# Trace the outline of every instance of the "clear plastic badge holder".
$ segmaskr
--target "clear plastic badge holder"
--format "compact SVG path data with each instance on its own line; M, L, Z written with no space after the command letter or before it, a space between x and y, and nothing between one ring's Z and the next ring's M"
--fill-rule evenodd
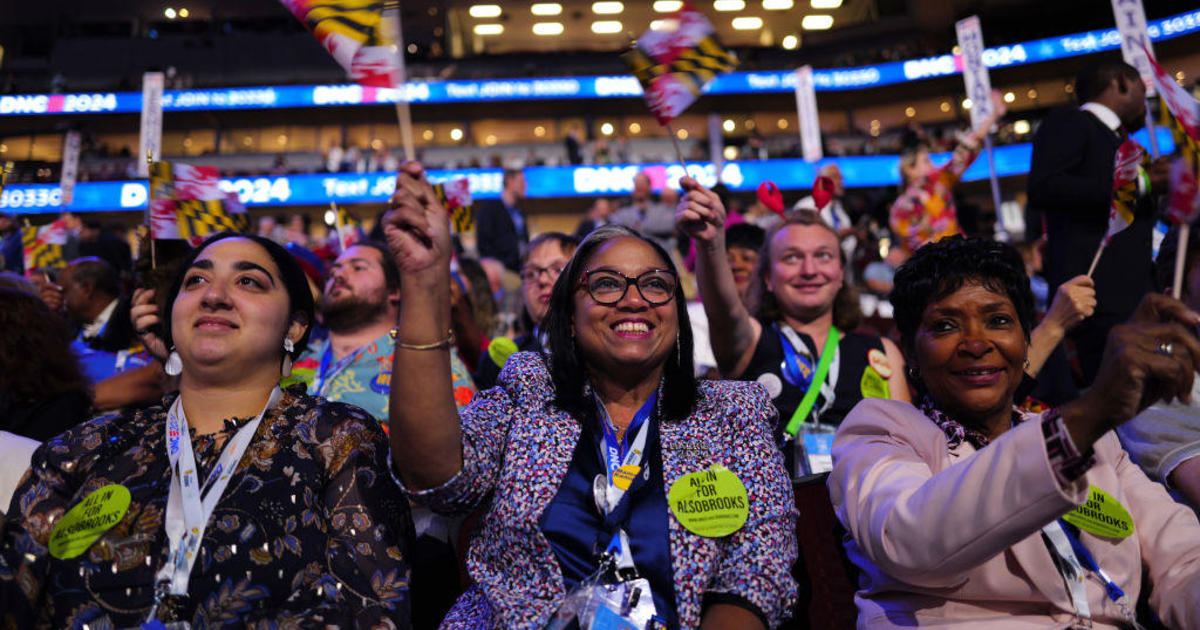
M606 553L598 570L581 582L567 594L562 604L546 626L544 630L565 630L573 620L578 619L580 630L653 630L664 626L657 618L649 581L644 578L636 577L611 583L605 582L605 575L611 571L617 574L615 557Z
M833 425L816 423L803 423L797 433L793 442L795 457L796 475L799 477L832 472L832 444L836 429Z

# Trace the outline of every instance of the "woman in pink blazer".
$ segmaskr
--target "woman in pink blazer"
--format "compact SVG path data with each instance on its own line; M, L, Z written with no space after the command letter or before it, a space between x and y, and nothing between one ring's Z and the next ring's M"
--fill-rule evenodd
M1143 589L1149 589L1150 608L1169 628L1200 628L1200 525L1191 511L1177 504L1128 459L1111 430L1156 400L1187 396L1200 359L1200 344L1188 330L1200 323L1200 316L1180 303L1158 295L1148 296L1134 319L1111 333L1095 386L1079 400L1037 415L1015 413L1011 400L1022 378L1032 321L1032 298L1019 254L1006 244L954 236L922 248L897 274L893 302L912 381L917 390L915 406L890 400L865 399L846 418L835 437L830 491L838 517L850 533L846 551L861 571L858 628L1136 628L1133 609ZM1126 517L1111 509L1116 502L1127 511Z

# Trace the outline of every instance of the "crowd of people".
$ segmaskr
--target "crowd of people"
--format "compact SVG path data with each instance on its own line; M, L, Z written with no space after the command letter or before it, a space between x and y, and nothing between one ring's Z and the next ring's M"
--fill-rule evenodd
M848 200L836 167L823 168L811 194L782 209L769 191L746 205L687 176L658 193L641 173L628 200L598 199L575 233L530 233L523 171L506 169L499 199L476 203L474 243L458 235L419 161L399 164L395 194L367 238L346 246L321 241L304 221L263 217L253 234L216 233L151 274L138 257L74 223L71 261L56 273L7 265L0 283L0 626L27 628L223 627L460 628L775 628L804 612L793 480L824 474L857 581L858 627L1200 627L1200 338L1200 246L1188 241L1181 272L1174 267L1179 235L1152 244L1167 160L1150 162L1132 226L1113 237L1095 270L1086 269L1108 226L1113 155L1145 118L1145 94L1136 70L1120 62L1089 65L1075 84L1082 105L1051 115L1034 140L1029 206L1047 225L1041 242L1014 245L962 232L953 190L994 119L961 138L947 165L933 165L928 144L913 145L901 161L905 184L876 225ZM1183 272L1180 300L1159 292ZM6 245L16 221L0 215Z

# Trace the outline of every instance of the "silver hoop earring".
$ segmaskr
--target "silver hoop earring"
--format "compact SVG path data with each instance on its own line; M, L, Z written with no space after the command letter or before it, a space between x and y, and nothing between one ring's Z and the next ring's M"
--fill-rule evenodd
M173 345L164 367L165 373L171 376L177 376L181 374L183 368L181 358Z

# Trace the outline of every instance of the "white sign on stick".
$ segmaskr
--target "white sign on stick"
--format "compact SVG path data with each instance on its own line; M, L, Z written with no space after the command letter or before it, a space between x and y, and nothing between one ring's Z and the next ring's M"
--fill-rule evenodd
M956 22L957 38L962 60L963 74L967 96L972 102L970 113L972 127L976 127L992 114L991 89L989 72L983 62L983 54L984 46L981 25L978 16L972 16Z
M143 85L139 153L135 157L138 167L138 173L140 177L149 177L147 156L152 154L154 161L162 160L161 147L162 123L162 101L164 85L164 76L162 72L146 72L143 76Z
M1153 79L1154 73L1153 68L1147 56L1147 51L1153 55L1152 41L1147 33L1146 20L1142 0L1112 0L1113 13L1120 36L1122 54L1125 61L1136 68L1145 83L1148 97L1156 94Z
M809 65L803 65L795 71L796 77L795 91L798 113L803 160L814 162L823 158L820 126L813 79L813 68Z
M81 133L75 129L65 135L60 183L61 197L61 202L64 207L70 205L73 199L73 192L76 184L81 147Z

